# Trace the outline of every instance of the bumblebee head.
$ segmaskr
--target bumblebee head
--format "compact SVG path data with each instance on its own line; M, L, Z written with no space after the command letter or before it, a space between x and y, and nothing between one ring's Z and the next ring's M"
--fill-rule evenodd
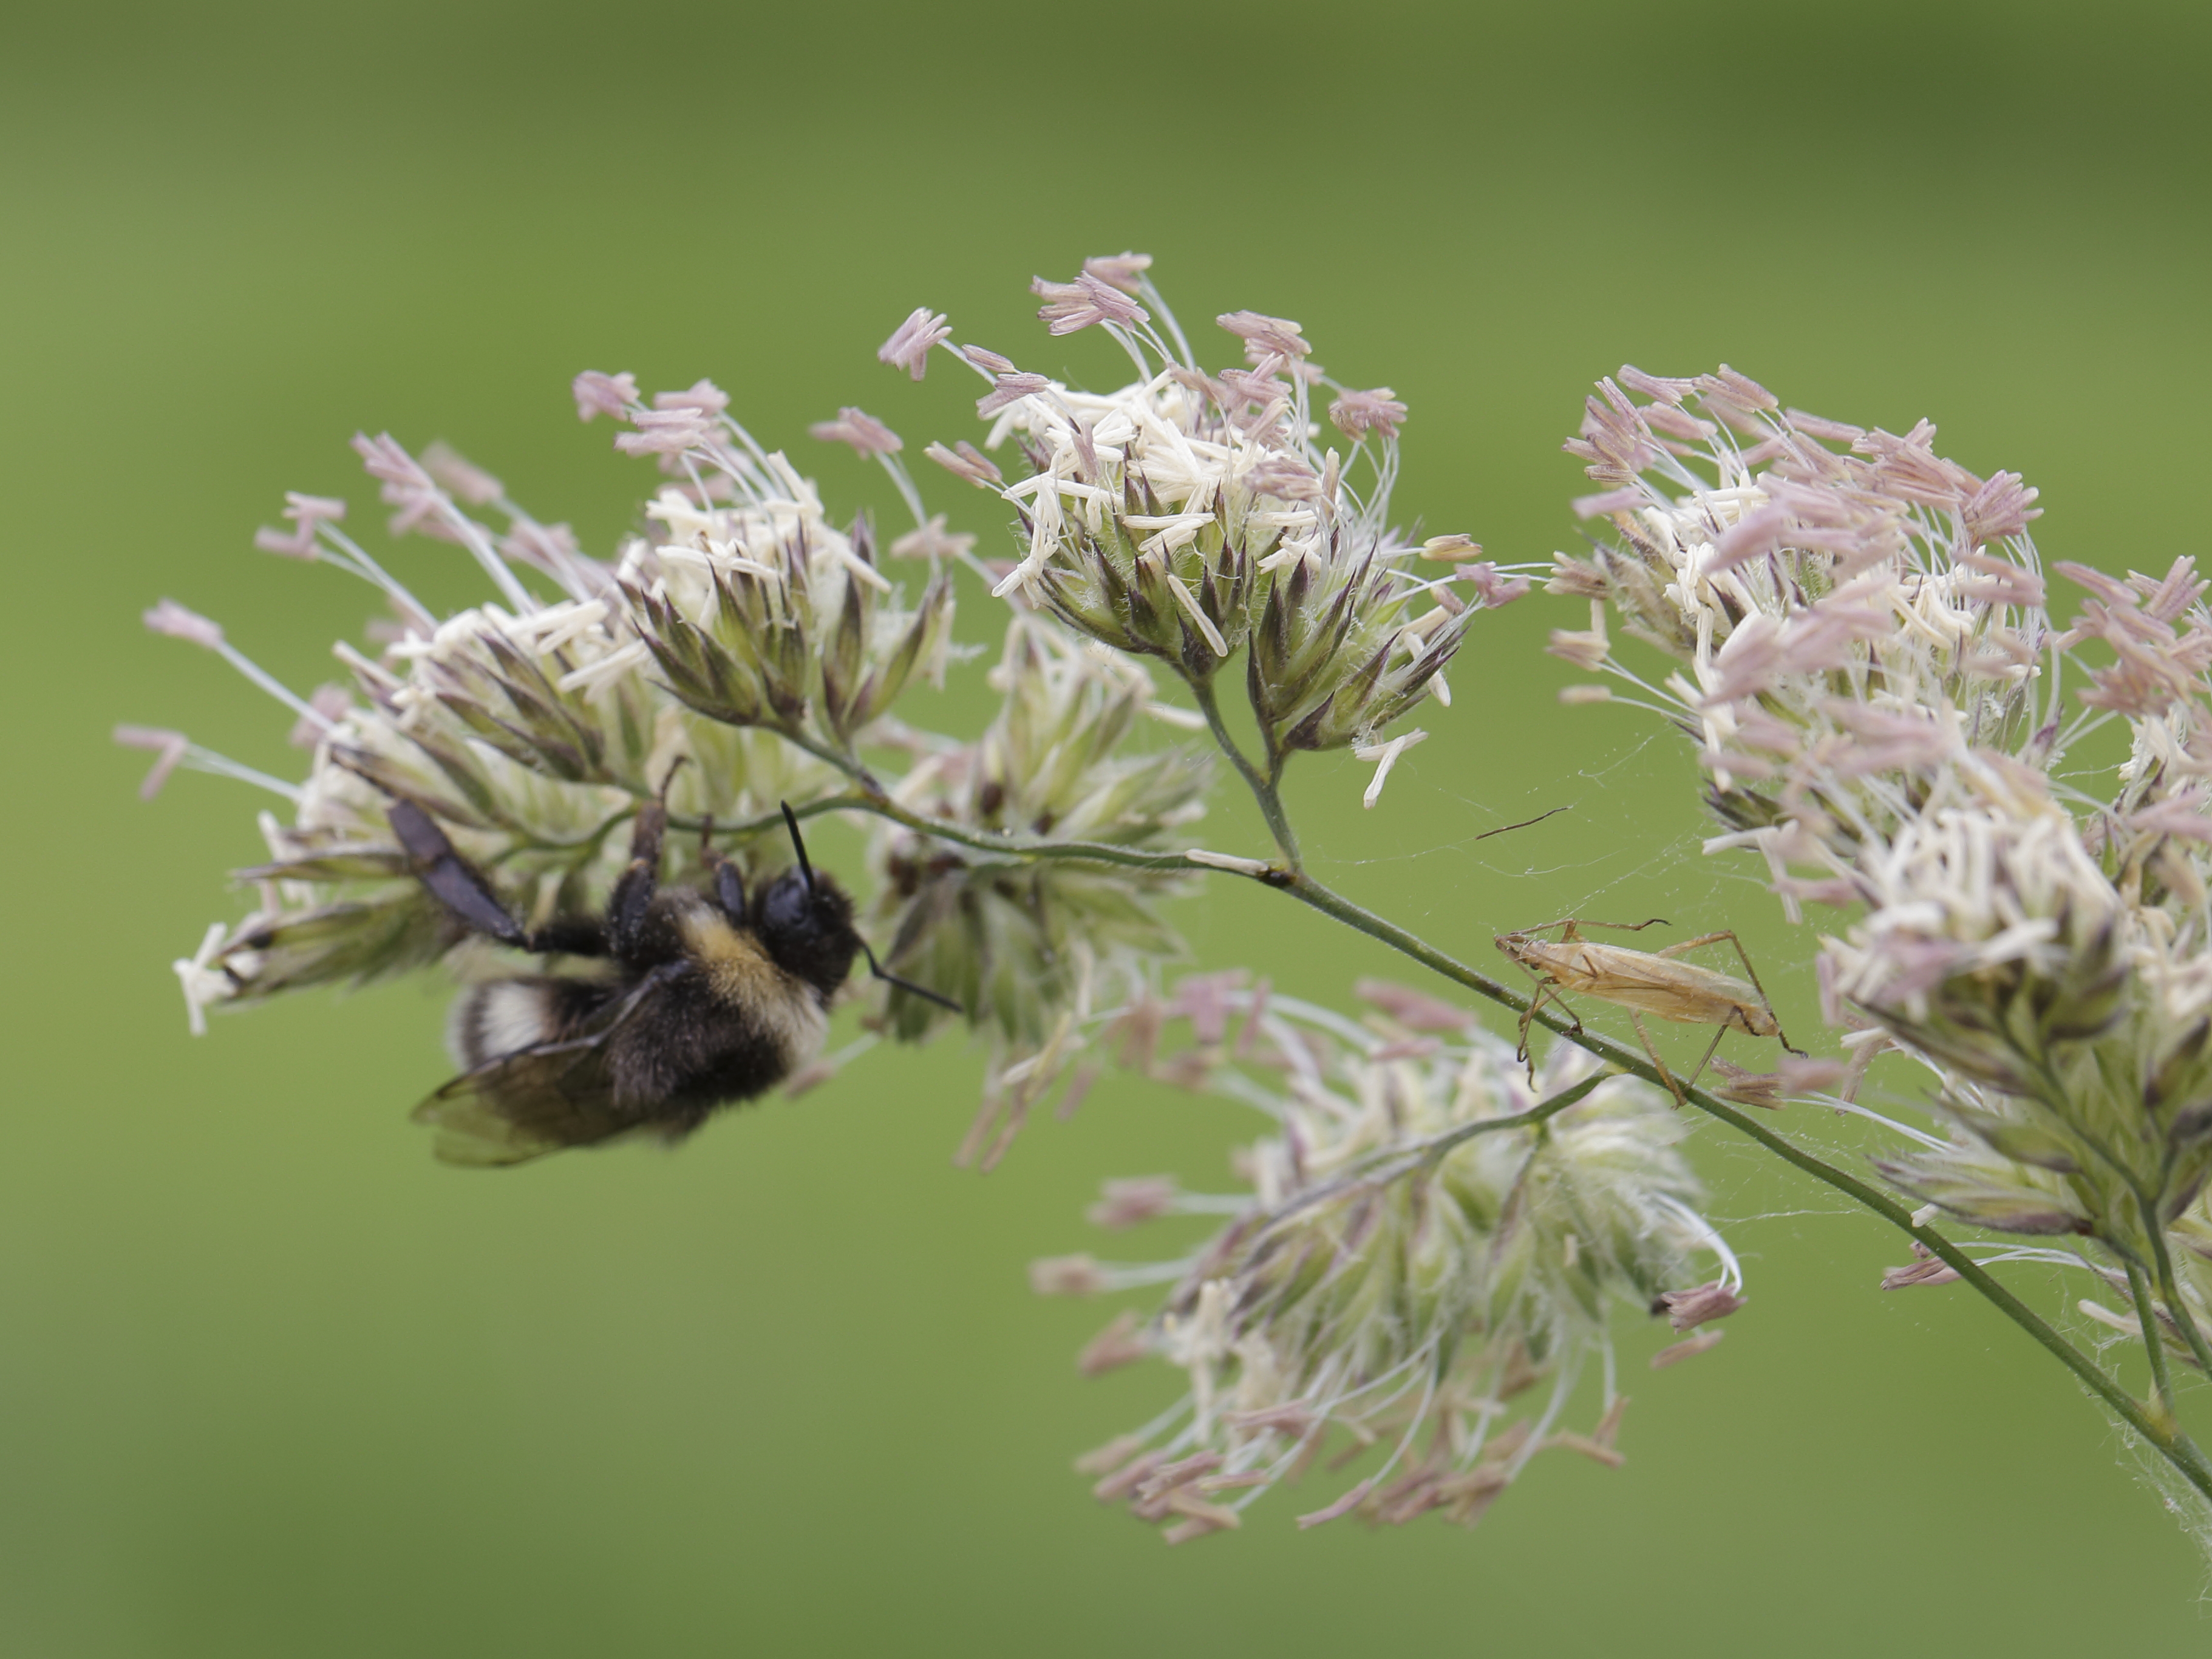
M853 902L835 882L811 871L796 815L787 802L781 805L797 860L797 868L773 880L761 895L755 927L763 945L780 964L818 988L825 998L834 994L848 976L854 956L866 955L872 975L908 994L932 1001L956 1013L963 1012L958 1001L884 970L852 925Z
M802 866L772 879L757 901L754 926L763 946L780 965L830 995L846 981L861 944L853 925L853 902L834 881Z

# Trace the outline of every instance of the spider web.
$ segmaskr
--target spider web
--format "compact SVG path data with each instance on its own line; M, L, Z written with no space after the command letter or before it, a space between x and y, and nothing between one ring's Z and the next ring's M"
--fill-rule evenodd
M1371 850L1378 836L1343 836L1345 856L1316 858L1317 873L1476 968L1526 992L1529 982L1493 951L1492 935L1562 918L1629 923L1663 915L1671 925L1617 942L1644 949L1723 929L1737 932L1791 1041L1816 1055L1842 1057L1838 1035L1821 1020L1814 964L1821 934L1847 927L1850 917L1814 907L1793 927L1769 888L1765 860L1746 850L1706 854L1702 843L1718 830L1698 801L1699 780L1689 744L1673 731L1616 725L1611 740L1583 738L1572 769L1559 769L1558 750L1515 756L1469 787L1465 769L1411 754L1389 788L1430 795L1468 826L1465 832L1395 850ZM1742 1255L1756 1258L1767 1241L1812 1242L1822 1255L1881 1254L1894 1266L1909 1261L1906 1244L1861 1209L1827 1198L1751 1140L1693 1111L1684 1120L1696 1163ZM1899 1135L1868 1119L1800 1103L1771 1115L1773 1127L1814 1153L1855 1172L1866 1172L1868 1155L1898 1149ZM1924 1105L1926 1073L1893 1055L1877 1062L1858 1097L1875 1110L1913 1126L1933 1126ZM1709 1029L1645 1019L1658 1052L1685 1076L1711 1039ZM1590 1030L1638 1047L1626 1012L1587 996L1569 995L1568 1004ZM1783 1051L1775 1041L1726 1034L1717 1056L1750 1072L1771 1071ZM1742 965L1725 942L1692 952L1691 959L1740 976ZM1449 994L1413 963L1381 970L1433 994ZM1413 799L1386 795L1376 821L1397 807L1434 819ZM1504 1011L1476 1004L1492 1030L1511 1030ZM1535 825L1496 832L1554 808L1565 810ZM1412 886L1424 893L1410 908L1389 896ZM1825 1224L1850 1224L1849 1235Z

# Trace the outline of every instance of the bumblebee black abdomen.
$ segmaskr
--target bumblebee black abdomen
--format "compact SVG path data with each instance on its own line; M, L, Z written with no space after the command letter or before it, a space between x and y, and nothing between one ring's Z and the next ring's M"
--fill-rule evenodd
M680 1133L693 1127L716 1107L755 1097L776 1085L817 1050L827 1021L805 988L794 987L788 1000L803 999L813 1019L790 1018L794 1010L770 1001L735 1002L725 996L705 966L694 962L614 1033L606 1046L605 1062L616 1109Z
M611 981L528 975L489 981L469 988L453 1004L448 1030L448 1045L458 1061L468 1071L526 1048L576 1037L595 1026L621 994L621 987Z

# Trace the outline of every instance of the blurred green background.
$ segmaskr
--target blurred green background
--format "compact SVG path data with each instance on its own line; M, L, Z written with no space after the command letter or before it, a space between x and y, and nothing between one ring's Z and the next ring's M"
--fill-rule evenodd
M1843 1655L1885 1641L1966 1653L2201 1642L2203 1565L2059 1369L1956 1291L1875 1292L1899 1243L1704 1128L1696 1152L1750 1268L1754 1298L1717 1352L1655 1376L1632 1330L1625 1468L1546 1458L1478 1529L1294 1530L1295 1492L1184 1551L1088 1499L1067 1459L1164 1404L1173 1384L1156 1368L1082 1382L1070 1358L1110 1309L1031 1299L1022 1267L1036 1253L1132 1251L1080 1218L1102 1176L1168 1170L1215 1189L1249 1115L1127 1082L1103 1085L1071 1124L1040 1123L988 1179L951 1168L980 1066L960 1046L871 1057L816 1094L725 1121L678 1156L626 1149L487 1177L435 1167L404 1109L445 1074L434 987L300 1000L188 1036L167 962L243 904L222 872L259 854L249 791L187 775L148 807L109 726L153 722L296 775L281 719L210 658L141 633L137 611L166 593L217 617L274 672L307 687L363 620L361 589L250 550L287 487L368 498L343 444L356 428L452 441L605 550L652 477L574 419L564 386L577 368L634 369L649 388L714 377L757 432L805 453L834 501L887 503L881 483L803 428L855 402L921 441L970 434L949 364L916 389L870 353L920 301L1030 367L1106 380L1097 341L1047 342L1023 285L1095 253L1143 247L1188 324L1244 305L1300 319L1332 371L1411 404L1404 512L1522 560L1571 544L1577 470L1558 453L1589 380L1624 362L1678 374L1729 360L1802 408L1894 429L1936 417L1947 453L2042 486L2046 556L2152 568L2203 546L2211 12L2190 4L1164 4L1096 6L107 5L14 0L0 20L0 495L7 534L7 1102L0 1124L0 1651L11 1656L1468 1651ZM1809 935L1783 928L1747 870L1702 860L1688 761L1629 709L1559 709L1542 635L1579 617L1540 597L1481 627L1377 813L1358 810L1365 769L1336 757L1304 767L1291 792L1323 879L1481 962L1492 932L1577 909L1738 922L1808 1031ZM1323 1000L1389 959L1265 894L1223 884L1179 908L1200 966L1247 962ZM440 600L475 596L465 560L425 544L394 555ZM1225 794L1208 842L1256 849L1257 822ZM1480 830L1565 803L1541 830L1468 846ZM988 532L982 500L933 483L937 501ZM2020 1280L2049 1310L2087 1287Z

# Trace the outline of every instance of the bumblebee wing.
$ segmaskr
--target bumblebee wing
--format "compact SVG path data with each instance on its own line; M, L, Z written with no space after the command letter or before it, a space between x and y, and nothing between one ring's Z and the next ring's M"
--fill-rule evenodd
M617 1113L604 1054L607 1033L592 1037L540 1045L495 1059L447 1083L415 1109L414 1119L437 1130L433 1152L443 1163L471 1167L493 1167L520 1164L564 1148L594 1144L635 1126L635 1120Z
M446 1083L416 1108L412 1117L438 1131L433 1153L443 1163L468 1167L499 1167L520 1164L567 1148L598 1144L641 1126L638 1116L617 1109L608 1059L608 1042L653 992L684 969L680 963L658 969L625 997L597 1029L574 1037L538 1043L491 1060Z

